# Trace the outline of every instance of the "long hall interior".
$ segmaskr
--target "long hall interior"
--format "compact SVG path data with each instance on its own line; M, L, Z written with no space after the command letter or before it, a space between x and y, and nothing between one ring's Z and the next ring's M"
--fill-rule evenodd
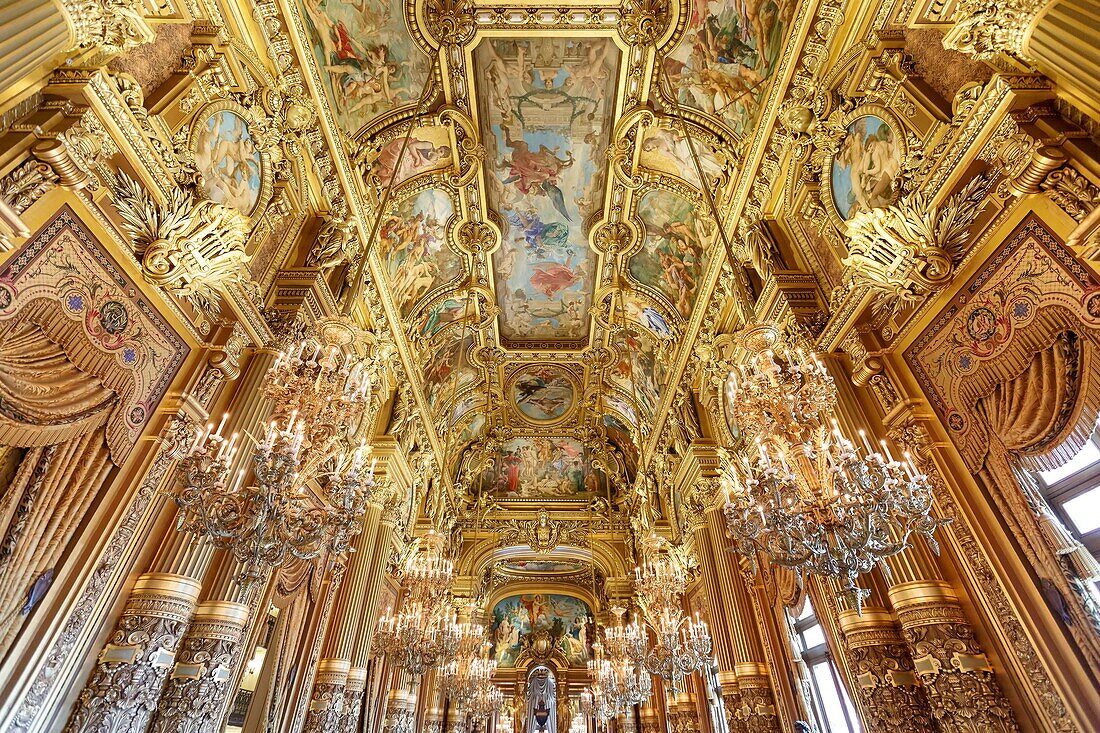
M1100 725L1100 0L0 0L0 733L1097 733Z

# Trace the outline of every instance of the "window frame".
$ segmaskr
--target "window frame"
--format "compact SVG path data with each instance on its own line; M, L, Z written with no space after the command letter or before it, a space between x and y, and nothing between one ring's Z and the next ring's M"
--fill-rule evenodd
M1100 460L1080 469L1076 472L1048 484L1039 471L1033 473L1049 506L1066 528L1095 556L1100 556L1100 527L1085 533L1080 532L1065 508L1065 503L1093 490L1100 490ZM1090 435L1089 441L1100 448L1100 428Z
M861 733L864 729L855 704L839 672L836 661L829 646L824 626L818 617L808 596L804 601L803 612L809 608L809 614L797 619L788 612L789 621L801 659L806 666L812 699L808 701L812 707L817 727L826 733ZM833 731L823 703L825 698L813 669L825 664L830 674L847 729L843 732ZM822 633L822 641L812 647L806 646L806 630L818 627Z

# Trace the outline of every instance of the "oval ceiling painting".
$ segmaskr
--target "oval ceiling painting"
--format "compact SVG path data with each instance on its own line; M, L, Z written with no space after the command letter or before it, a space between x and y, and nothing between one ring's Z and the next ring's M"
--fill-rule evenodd
M222 109L211 114L194 132L194 157L196 170L201 174L203 186L210 199L217 203L234 208L246 215L251 215L260 199L262 187L262 157L249 130L247 121L234 111Z
M896 180L901 172L903 154L895 133L889 123L874 115L865 115L854 120L850 123L833 159L830 174L833 202L841 218L847 220L857 213L891 205L897 200Z
M511 398L515 409L528 420L537 423L551 423L562 419L570 410L575 402L576 388L573 380L566 370L556 366L543 365L524 370L511 381Z

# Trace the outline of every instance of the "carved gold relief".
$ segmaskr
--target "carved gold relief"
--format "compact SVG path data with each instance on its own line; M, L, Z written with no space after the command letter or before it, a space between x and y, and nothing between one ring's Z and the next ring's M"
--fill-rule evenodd
M173 293L189 300L202 310L216 315L220 311L219 290L230 285L249 286L251 281L245 268L249 258L243 249L248 229L247 220L237 211L211 201L199 199L182 188L171 189L165 204L159 204L145 188L124 173L120 173L114 191L115 204L123 220L123 227L132 239L135 251L141 260L143 273L147 279Z

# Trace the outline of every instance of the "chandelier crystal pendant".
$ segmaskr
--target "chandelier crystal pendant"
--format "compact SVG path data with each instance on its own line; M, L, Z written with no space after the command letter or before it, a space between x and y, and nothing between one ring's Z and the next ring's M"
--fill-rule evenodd
M367 506L373 486L374 464L364 465L369 449L362 443L352 452L346 447L350 428L358 426L370 401L376 366L370 361L347 353L338 345L308 339L281 353L266 375L261 393L271 403L273 417L259 439L235 433L228 438L222 435L229 414L224 415L217 429L207 426L177 468L179 487L173 497L179 509L177 529L209 536L216 547L229 550L244 567L238 581L246 588L263 581L290 558L312 559L325 552L337 556L347 552ZM251 442L251 475L245 468L231 476L234 458L246 442Z
M477 687L472 694L465 702L464 707L467 717L473 720L487 720L502 709L504 704L504 696L502 692L495 684L488 682Z
M748 365L740 365L730 374L726 393L732 416L749 442L755 442L756 455L743 462L740 478L732 465L727 465L723 480L726 497L725 515L737 551L754 563L757 549L775 563L802 572L837 578L859 611L869 592L856 586L858 576L878 565L888 572L884 559L905 550L913 533L924 536L934 552L939 550L932 533L946 521L931 517L932 491L927 476L919 472L906 454L904 461L895 460L884 441L875 449L862 431L859 448L844 436L833 416L837 401L836 387L818 356L789 348L774 325L756 325L745 328L739 341L749 356Z
M454 658L442 666L439 676L441 690L457 705L462 708L466 701L473 697L477 690L490 683L497 667L497 662L489 657L491 643L486 640L484 628L480 624L465 623L460 625L458 648Z

